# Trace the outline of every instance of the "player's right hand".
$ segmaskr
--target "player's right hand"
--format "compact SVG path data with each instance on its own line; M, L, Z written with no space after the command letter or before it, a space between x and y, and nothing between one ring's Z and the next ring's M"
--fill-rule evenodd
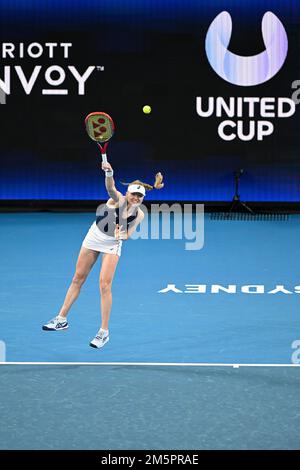
M111 171L113 170L110 164L111 163L105 162L107 163L102 162L102 170L107 171L107 170Z

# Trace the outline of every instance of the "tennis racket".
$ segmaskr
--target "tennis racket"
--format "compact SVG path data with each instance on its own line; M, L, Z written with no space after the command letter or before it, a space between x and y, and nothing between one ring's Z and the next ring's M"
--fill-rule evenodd
M109 141L113 135L115 130L115 126L113 121L111 117L107 114L103 112L94 112L87 115L85 122L86 130L89 136L92 140L96 141L101 152L102 158L102 163L107 163L107 158L106 151Z

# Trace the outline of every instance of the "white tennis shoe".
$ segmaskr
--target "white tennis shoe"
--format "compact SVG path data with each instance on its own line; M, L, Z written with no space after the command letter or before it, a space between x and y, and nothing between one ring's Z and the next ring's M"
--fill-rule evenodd
M63 321L57 317L54 318L44 325L42 327L43 330L48 331L55 331L67 329L69 326L67 320Z
M94 338L90 343L90 346L94 348L102 348L109 340L109 335L108 331L103 331L101 328Z

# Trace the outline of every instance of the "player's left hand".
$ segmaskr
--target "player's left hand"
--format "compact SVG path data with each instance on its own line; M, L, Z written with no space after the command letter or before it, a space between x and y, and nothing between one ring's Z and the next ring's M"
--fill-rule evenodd
M119 226L119 224L116 224L116 229L115 227L114 235L117 240L127 240L128 236L126 231L124 230L122 230L123 225Z
M163 174L162 176L161 172L158 172L155 177L155 181L154 186L156 189L162 189L164 187L164 183L162 182L163 180Z

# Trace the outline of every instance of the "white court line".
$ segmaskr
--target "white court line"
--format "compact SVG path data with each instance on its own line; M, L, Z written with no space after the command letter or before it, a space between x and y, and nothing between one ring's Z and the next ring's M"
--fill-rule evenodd
M295 364L291 363L285 364L272 364L262 363L256 364L252 363L248 364L244 363L175 363L153 362L0 362L0 366L3 365L33 365L31 366L40 365L55 365L72 366L76 365L81 366L146 366L144 367L151 366L178 367L231 367L235 368L244 367L300 367L300 364Z

